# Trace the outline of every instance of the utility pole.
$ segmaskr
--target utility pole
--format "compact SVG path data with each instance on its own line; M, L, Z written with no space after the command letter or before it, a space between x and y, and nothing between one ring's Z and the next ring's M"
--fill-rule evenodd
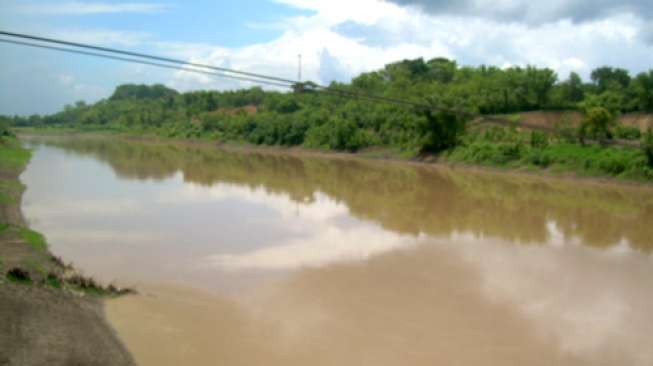
M301 82L302 80L302 55L300 54L298 54L298 82Z

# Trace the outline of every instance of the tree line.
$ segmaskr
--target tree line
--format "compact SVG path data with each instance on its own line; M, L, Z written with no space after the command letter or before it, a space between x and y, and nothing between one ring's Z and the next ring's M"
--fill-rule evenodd
M120 85L110 97L93 104L78 102L50 115L1 116L0 123L18 126L60 126L106 128L136 131L150 131L164 136L186 138L206 138L272 145L302 145L306 147L353 151L370 146L392 146L413 154L442 151L456 146L465 130L466 114L506 114L539 110L578 110L585 113L587 123L578 131L579 139L608 139L614 136L616 116L630 112L653 112L653 70L632 76L627 70L605 66L595 69L586 83L574 72L561 81L553 70L534 66L502 68L491 66L461 66L452 60L437 58L426 61L422 58L392 63L379 70L359 75L349 83L331 83L331 87L346 91L403 99L419 104L441 108L436 111L426 108L412 108L308 91L291 93L270 91L254 88L232 91L197 91L181 93L161 85Z

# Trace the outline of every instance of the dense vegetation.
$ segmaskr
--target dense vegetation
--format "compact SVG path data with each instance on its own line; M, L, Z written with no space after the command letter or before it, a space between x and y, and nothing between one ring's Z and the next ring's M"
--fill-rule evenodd
M454 160L492 165L527 164L538 167L557 165L590 174L606 174L647 180L653 176L653 138L638 129L619 125L616 121L620 114L631 112L653 113L653 70L632 77L625 69L602 67L592 71L590 82L584 82L575 72L561 82L552 70L533 67L461 67L453 61L437 58L432 60L407 60L388 65L384 69L360 75L347 84L335 83L331 87L349 91L402 99L437 108L413 108L315 92L280 93L254 88L236 91L203 91L180 93L160 85L121 85L109 98L90 105L79 102L51 116L3 117L0 123L21 126L64 126L86 129L109 129L180 138L207 138L224 141L237 141L257 144L290 146L299 145L312 148L355 151L372 146L390 147L408 156L444 152ZM580 125L561 124L554 134L540 135L507 127L502 132L469 130L468 125L472 115L509 114L537 110L578 110L586 117ZM608 143L616 139L643 140L644 149L608 147Z

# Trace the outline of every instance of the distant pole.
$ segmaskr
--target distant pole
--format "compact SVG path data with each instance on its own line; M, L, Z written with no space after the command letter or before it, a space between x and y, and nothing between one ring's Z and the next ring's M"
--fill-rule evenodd
M302 78L302 55L300 54L298 54L298 81L301 82Z

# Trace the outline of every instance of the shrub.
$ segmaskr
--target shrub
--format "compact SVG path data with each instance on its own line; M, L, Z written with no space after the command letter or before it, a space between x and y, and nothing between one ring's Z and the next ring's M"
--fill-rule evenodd
M505 164L511 161L520 160L523 149L523 146L521 142L516 142L514 143L503 144L499 146L499 150L502 156L500 164L501 163Z
M545 168L549 166L551 163L551 159L549 155L545 152L541 150L537 149L534 149L529 151L528 156L528 160L534 165Z
M48 286L55 288L61 288L62 284L62 282L59 276L53 273L49 273L46 279L46 282Z
M28 271L24 270L20 268L11 268L7 273L7 277L10 281L26 283L31 283L32 281L31 277Z
M641 138L642 136L641 132L638 128L629 126L619 125L615 128L615 134L618 138L622 139L631 140L637 140Z
M425 111L425 118L420 120L416 133L420 136L418 144L421 152L438 152L455 147L459 142L460 136L464 131L465 127L465 123L464 119L454 113L446 112L438 112L434 113L430 111Z
M583 136L587 135L597 139L603 141L612 137L612 128L615 123L615 119L614 114L604 107L593 107L588 109L581 127L581 132Z
M649 129L645 135L642 141L642 146L648 162L648 166L653 169L653 130Z
M306 133L304 145L310 148L330 149L339 150L354 151L371 145L377 140L372 133L359 129L353 121L348 120L338 117L331 121L318 126L311 127Z
M537 131L532 131L530 137L530 145L534 148L544 148L549 145L548 144L548 136L544 133Z

